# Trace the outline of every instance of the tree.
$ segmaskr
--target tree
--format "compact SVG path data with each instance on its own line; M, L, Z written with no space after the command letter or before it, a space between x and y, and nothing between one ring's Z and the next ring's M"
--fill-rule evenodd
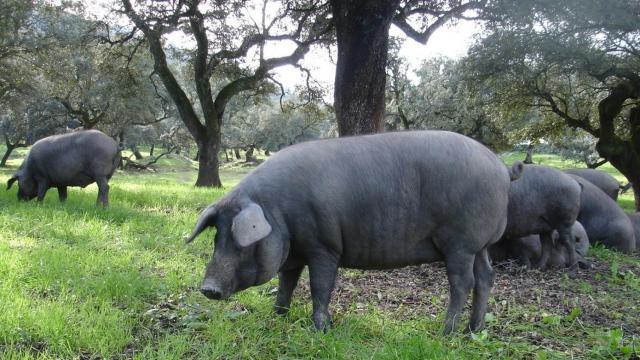
M155 61L154 69L175 104L180 117L198 145L199 159L199 168L196 186L221 186L218 170L218 153L221 147L221 128L226 106L233 97L242 92L260 88L263 82L270 78L270 71L282 65L295 64L309 51L311 45L327 39L331 26L328 16L328 6L318 1L284 1L271 17L267 13L268 1L264 1L258 13L260 20L256 21L249 14L257 14L246 1L204 2L200 0L168 2L140 1L134 6L130 0L121 0L122 11L135 26L126 37L132 38L138 30L142 32ZM178 30L195 41L196 49L190 52L190 60L193 65L195 87L199 112L194 101L188 97L184 88L176 79L176 75L169 66L166 53L167 43L163 44L163 36ZM293 43L295 48L288 56L265 58L265 44L284 41ZM212 87L211 78L223 74L229 80L216 88ZM254 63L250 62L252 55L257 59Z
M256 103L240 102L232 102L230 111L223 130L223 142L226 148L241 148L246 150L246 161L253 161L252 154L255 149L262 149L266 151L277 151L284 147L300 142L330 136L330 130L333 124L332 109L316 102L311 102L300 104L300 99L290 98L280 104L275 97L267 97Z
M418 80L414 83L408 80L406 65L402 67L403 59L397 59L390 63L390 85L388 89L390 93L388 107L388 123L390 128L396 128L401 125L405 129L437 129L457 132L473 138L495 149L504 147L508 141L496 114L492 112L492 108L486 104L487 89L480 90L472 88L464 77L462 63L446 58L434 58L424 62L416 72Z
M471 18L464 14L470 10L482 10L485 6L487 0L471 1L447 0L443 1L423 0L330 0L336 29L337 46L338 50L334 96L334 103L340 136L380 132L384 129L385 86L386 82L385 66L388 58L388 46L389 28L392 23L402 30L407 36L420 43L425 44L436 29L456 18Z
M636 199L636 208L640 211L640 104L637 99L640 94L640 57L637 50L640 44L640 13L631 8L629 2L621 0L609 1L598 0L553 2L543 2L545 6L534 6L536 16L523 16L523 6L532 4L509 4L502 8L503 22L490 24L488 34L470 53L477 78L504 89L501 101L504 107L516 108L513 104L543 109L545 121L541 122L548 132L561 131L564 127L577 128L597 139L596 148L600 156L607 160L632 182Z

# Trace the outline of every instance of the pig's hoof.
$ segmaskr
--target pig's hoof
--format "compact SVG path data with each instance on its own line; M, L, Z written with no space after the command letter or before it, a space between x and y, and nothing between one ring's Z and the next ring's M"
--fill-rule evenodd
M314 327L315 325L316 330L326 332L331 329L331 315L327 313L318 313L313 315Z

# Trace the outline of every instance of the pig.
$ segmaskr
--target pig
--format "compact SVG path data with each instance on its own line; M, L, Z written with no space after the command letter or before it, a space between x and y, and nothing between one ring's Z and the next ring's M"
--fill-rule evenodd
M624 252L633 252L636 246L633 227L631 222L626 214L619 205L599 188L583 178L575 175L570 175L584 187L581 196L580 212L578 216L578 220L584 227L588 235L591 246L599 242L605 246L614 249Z
M595 169L585 168L577 168L573 169L568 169L564 170L565 173L579 176L585 179L602 190L606 194L614 200L617 200L621 187L619 182L611 175L603 171Z
M212 259L206 268L201 291L208 299L226 299L238 291L265 283L279 272L279 284L275 309L280 315L288 312L292 295L304 266L308 266L313 307L312 319L317 330L328 330L331 323L329 304L338 268L385 269L444 260L450 287L450 298L443 332L450 333L456 326L470 290L474 291L472 311L468 329L474 331L483 327L489 293L493 283L493 272L487 254L487 246L499 240L505 228L510 180L518 178L522 171L522 162L516 162L510 170L490 150L468 137L445 131L416 131L369 135L305 142L281 150L251 172L230 192L202 212L187 242L191 241L208 227L216 227Z
M506 241L501 240L489 248L489 254L492 261L496 263L502 262L508 260L516 260L519 264L530 268L535 263L539 261L541 254L541 242L539 234L533 234L527 236ZM585 259L590 246L588 236L583 226L577 220L572 227L572 231L578 263L582 269L591 267L591 263ZM561 268L565 266L568 261L568 256L566 248L558 244L559 236L558 232L554 230L552 234L552 238L554 242L553 250L549 259L549 267L554 268Z
M552 234L555 229L558 233L558 242L566 248L567 258L567 266L574 266L577 262L574 243L571 229L577 218L580 208L581 186L568 175L549 167L537 165L526 165L521 178L513 182L509 192L508 221L503 237L505 241L534 234L539 234L542 248L541 253L537 266L541 269L546 269L553 250L553 243Z
M115 140L101 132L96 130L87 130L46 137L34 143L25 159L17 171L7 182L7 190L11 188L14 182L18 180L18 191L17 195L19 200L28 201L36 197L39 202L43 200L48 189L55 186L58 190L59 199L62 203L67 199L67 186L77 186L84 187L96 181L99 189L97 205L101 203L104 207L108 206L109 181L120 162L121 156L119 147Z
M640 251L640 212L635 212L637 213L627 214L631 222L634 229L635 241L636 247L635 251Z

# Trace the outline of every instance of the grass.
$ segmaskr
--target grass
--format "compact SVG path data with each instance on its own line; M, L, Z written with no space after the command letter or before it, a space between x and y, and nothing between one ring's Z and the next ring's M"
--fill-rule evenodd
M156 173L118 172L111 181L110 209L95 209L96 186L70 189L67 204L59 204L55 188L50 190L43 204L17 202L14 189L0 194L0 359L46 359L101 358L118 359L253 358L258 359L341 358L355 359L476 358L613 358L638 356L640 343L637 320L625 321L625 315L637 318L640 300L640 269L637 256L624 255L600 248L593 249L593 258L605 269L576 280L559 273L499 273L490 305L487 330L471 336L459 333L444 338L440 333L447 291L440 267L426 267L435 277L427 279L417 270L399 283L370 283L385 273L343 271L334 301L335 328L327 333L313 332L307 286L303 278L291 312L283 318L271 312L277 280L242 292L226 302L208 302L197 290L212 249L211 232L187 247L183 240L193 227L198 211L221 196L250 170L239 162L222 167L223 190L194 188L196 163L173 154L159 161ZM525 279L538 276L541 282L553 277L552 292L531 292L523 303L516 295L521 290L509 288L518 276ZM389 301L397 293L402 300L414 293L409 283L430 291L418 306ZM18 166L25 151L18 150L9 163L9 168L0 170L0 181L5 182ZM608 321L589 321L589 304L596 304ZM533 157L554 166L569 166L555 157ZM524 158L518 154L511 154L505 158ZM633 200L626 194L620 202ZM377 285L382 290L370 292Z

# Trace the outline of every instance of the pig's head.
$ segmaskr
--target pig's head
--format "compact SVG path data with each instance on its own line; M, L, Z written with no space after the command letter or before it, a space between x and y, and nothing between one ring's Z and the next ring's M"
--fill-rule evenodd
M29 201L37 196L37 186L35 182L31 177L26 174L21 170L19 170L8 180L7 185L7 189L8 191L17 180L18 182L18 191L17 196L19 200L25 201Z
M585 229L580 223L576 221L572 228L572 232L574 236L575 242L575 249L578 255L583 256L581 257L586 257L590 245L588 236Z
M286 257L288 246L266 217L261 206L254 202L247 199L240 201L233 199L219 202L210 206L202 212L192 233L186 242L190 242L205 229L213 226L217 229L214 241L214 249L212 258L207 266L201 291L208 299L225 299L237 292L252 286L263 284L275 276Z

